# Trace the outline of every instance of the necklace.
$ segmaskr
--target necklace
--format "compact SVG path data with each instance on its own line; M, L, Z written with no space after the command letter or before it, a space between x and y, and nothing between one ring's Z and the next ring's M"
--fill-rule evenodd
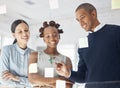
M55 59L55 56L50 56L49 62L52 64L53 64L53 60Z

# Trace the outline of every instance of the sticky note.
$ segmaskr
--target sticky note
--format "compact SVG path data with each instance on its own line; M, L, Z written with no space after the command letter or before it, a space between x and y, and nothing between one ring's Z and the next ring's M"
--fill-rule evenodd
M80 38L79 41L79 48L84 48L88 47L88 38L86 37L82 38Z
M54 77L54 68L45 68L44 73L44 77L49 77L50 78Z
M4 14L7 13L6 7L5 3L4 5L0 5L0 14Z
M30 63L29 69L29 73L37 73L37 63L32 63L31 65Z
M66 88L66 81L62 80L56 80L56 88Z

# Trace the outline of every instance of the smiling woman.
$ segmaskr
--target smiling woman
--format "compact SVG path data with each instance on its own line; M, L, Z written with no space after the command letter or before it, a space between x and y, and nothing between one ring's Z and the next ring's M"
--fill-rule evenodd
M43 88L55 88L57 86L56 83L57 80L64 80L66 83L66 87L64 88L72 88L73 83L69 80L64 77L63 77L59 75L55 72L56 61L60 61L65 62L68 68L68 69L72 69L72 64L70 58L67 58L69 57L63 55L57 50L57 46L59 42L60 38L60 33L63 33L63 31L59 29L59 27L60 25L53 21L48 22L50 23L45 22L43 23L43 27L40 28L40 37L43 38L44 41L47 47L43 51L33 52L30 54L29 66L30 66L35 63L37 64L37 67L35 67L39 70L35 73L29 73L29 80L32 84L36 84ZM46 71L46 69L48 70L50 71ZM62 86L61 88L63 88Z
M28 24L23 20L19 19L21 20L16 20L12 23L11 28L12 33L15 39L15 40L12 45L8 45L3 47L1 52L0 63L1 61L0 65L1 69L0 67L0 76L2 80L1 79L1 84L4 85L6 85L10 87L23 87L28 86L26 87L30 86L29 87L31 86L29 82L27 76L28 78L27 74L28 62L28 57L29 55L32 51L32 49L28 48L27 45L28 40L30 35L29 28Z

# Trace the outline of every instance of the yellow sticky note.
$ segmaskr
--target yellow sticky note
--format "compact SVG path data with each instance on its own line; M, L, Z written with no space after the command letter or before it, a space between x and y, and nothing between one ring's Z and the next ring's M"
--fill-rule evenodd
M112 0L111 5L112 3L112 9L120 9L120 0Z

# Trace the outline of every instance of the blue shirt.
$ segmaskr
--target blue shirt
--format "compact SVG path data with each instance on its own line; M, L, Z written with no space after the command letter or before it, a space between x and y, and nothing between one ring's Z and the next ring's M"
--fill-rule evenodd
M21 49L17 44L17 43L15 44L6 46L5 45L2 49L0 60L0 66L1 64L0 72L1 76L2 74L2 72L7 70L8 71L17 76L20 78L20 82L10 81L12 80L7 81L3 80L0 82L5 85L14 86L18 86L16 87L24 85L25 86L30 86L30 84L28 80L28 64L29 54L34 50L29 49L31 48L26 48L25 50Z

